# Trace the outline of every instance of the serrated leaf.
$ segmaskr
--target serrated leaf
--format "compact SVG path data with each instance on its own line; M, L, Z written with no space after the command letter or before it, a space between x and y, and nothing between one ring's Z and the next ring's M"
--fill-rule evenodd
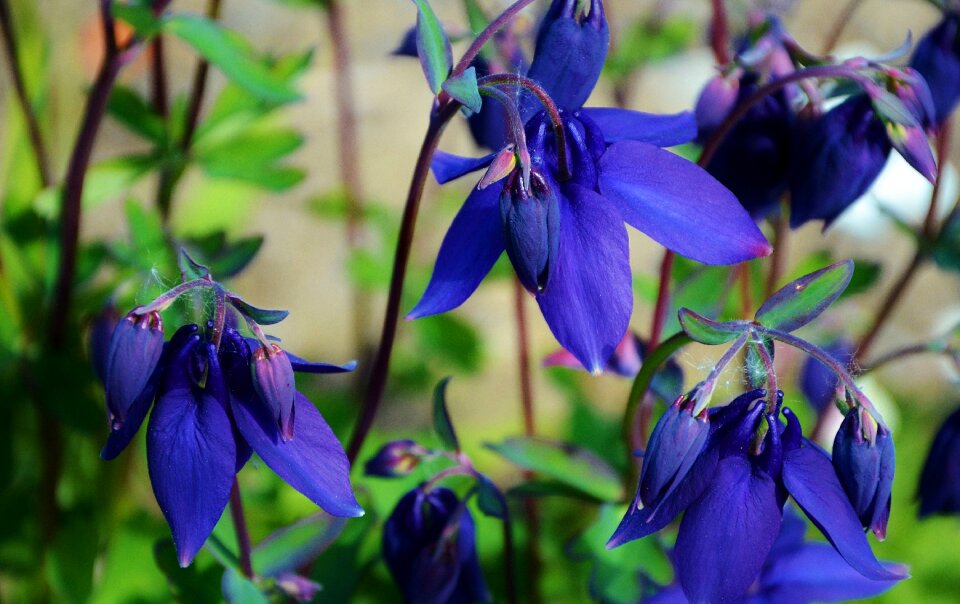
M476 71L474 67L470 67L461 74L457 76L446 79L441 85L441 89L463 105L469 112L476 113L480 111L482 107L482 101L477 83Z
M286 318L290 313L285 310L280 310L262 309L251 305L235 294L230 294L228 297L229 302L239 311L252 319L261 326L277 324Z
M679 321L684 333L697 342L709 345L720 345L734 340L747 329L746 325L736 322L720 322L709 319L687 308L681 308L678 312Z
M432 92L436 95L441 91L441 87L452 69L452 49L448 38L428 1L424 0L412 0L418 9L418 15L416 28L418 56L426 78Z
M514 437L497 444L487 444L486 446L522 468L536 472L567 485L601 501L618 501L622 496L622 486L619 476L605 461L593 452L581 447L534 437Z
M508 510L506 500L504 496L495 484L487 477L481 474L477 479L477 504L479 508L485 515L497 518L502 520L506 518L508 514Z
M755 316L755 321L763 326L788 332L793 331L813 320L840 296L849 283L853 273L853 261L846 260L807 275L788 284L776 292L760 307Z
M439 382L434 390L433 399L433 426L444 448L454 451L460 451L459 443L447 410L446 399L446 388L451 378L447 377Z
M333 517L323 512L319 512L273 533L257 545L252 552L253 565L259 575L269 577L285 572L293 572L315 558L335 541L346 525L346 519Z
M185 282L198 279L209 278L211 275L209 268L197 262L189 255L185 249L180 248L177 261L181 276L181 280Z
M223 28L215 22L197 15L179 14L167 17L164 22L164 30L175 35L193 47L195 51L220 70L230 79L250 92L265 99L280 102L287 102L300 99L301 95L282 78L278 77L255 58L249 44L239 35Z
M111 92L107 108L108 113L131 132L159 145L166 139L166 129L163 119L137 92L126 86L115 86Z

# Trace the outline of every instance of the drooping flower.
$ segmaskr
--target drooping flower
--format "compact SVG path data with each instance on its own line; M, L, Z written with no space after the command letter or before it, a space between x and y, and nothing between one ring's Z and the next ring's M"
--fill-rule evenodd
M682 591L691 602L739 601L758 578L781 530L783 506L789 493L849 565L867 579L891 581L905 577L903 569L882 565L872 554L858 518L833 469L828 455L803 437L798 419L788 408L781 409L787 423L780 421L782 393L778 393L778 401L769 412L762 389L740 396L729 405L709 411L709 435L703 447L688 446L683 454L666 456L682 460L677 468L690 467L686 472L676 471L667 488L642 494L640 490L608 544L608 548L657 532L684 510L675 548L675 562ZM661 440L662 443L696 443L696 439ZM673 415L668 415L668 424L676 423Z
M938 125L948 119L960 99L960 23L960 13L946 10L940 22L919 40L910 61L910 66L922 75L929 87L935 109L935 121Z
M960 513L960 409L956 409L945 421L935 436L924 464L917 491L917 498L921 504L918 513L920 518L938 514L952 515Z
M354 517L364 514L353 495L349 480L349 463L339 441L312 403L293 388L290 401L274 400L277 392L286 392L286 388L254 385L266 372L256 370L259 341L252 344L231 327L225 327L219 349L210 339L209 332L191 324L181 327L163 347L158 361L152 365L147 381L128 409L123 422L114 424L100 456L107 461L117 456L129 443L153 406L147 433L147 459L152 486L159 505L170 527L181 566L188 566L213 529L228 502L235 475L254 452L285 481L333 516ZM307 362L288 353L285 358L292 370L320 373L351 371L353 367ZM121 357L114 355L111 367L123 366L133 376L145 370L131 365L144 362L141 356ZM115 338L131 338L129 330L118 328ZM107 396L110 401L113 381L107 380Z
M453 604L489 601L489 596L476 553L474 522L465 504L451 490L444 488L429 488L422 485L404 495L384 525L382 547L383 556L391 575L408 603Z
M896 584L897 580L875 580L864 577L855 570L828 544L804 540L806 524L792 508L786 508L779 534L763 564L760 574L743 599L744 604L811 604L815 602L843 602L875 596L885 592ZM665 588L649 599L643 601L647 604L686 604L690 602L679 585L675 584Z
M835 437L832 461L838 477L863 526L874 532L878 539L884 540L890 512L892 487L895 468L895 451L892 437L888 429L880 425L862 408L854 408L849 411Z
M534 295L556 339L591 372L600 372L625 334L632 308L631 277L625 221L670 249L704 263L719 264L738 262L770 253L770 245L732 194L699 166L660 148L689 141L696 135L692 115L657 116L627 110L566 106L555 124L544 111L527 120L524 134L530 156L530 182L537 183L533 191L526 191L526 176L506 179L503 185L475 189L469 196L444 238L429 286L408 319L446 312L465 302L506 249L521 281ZM599 74L594 67L596 52L576 52L562 65L575 72L577 95L550 88L566 81L564 73L552 73L542 84L547 93L573 103L586 96ZM477 160L437 153L431 166L440 184L489 165L497 153ZM555 44L569 52L593 37L581 31L595 26L563 15L565 26L554 24L558 31L579 28L569 38L551 33L540 39L537 52L553 56ZM569 8L575 3L558 0L553 5ZM591 8L591 16L602 17L602 8ZM559 149L558 134L565 136L565 149ZM593 74L587 87L584 74Z

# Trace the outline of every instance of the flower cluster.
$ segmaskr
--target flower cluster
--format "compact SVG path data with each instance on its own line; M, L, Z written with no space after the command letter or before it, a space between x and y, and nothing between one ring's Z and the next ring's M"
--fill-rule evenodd
M310 362L285 351L264 337L252 316L269 316L277 311L259 311L206 277L186 282L149 304L134 309L116 324L105 358L97 361L104 369L107 409L111 430L100 456L107 461L117 456L130 442L153 407L147 428L147 460L155 497L171 529L181 566L188 565L207 539L229 501L235 476L254 452L285 481L333 516L356 517L364 514L353 495L349 479L349 463L339 441L313 404L295 388L294 372L331 373L350 371L353 367ZM181 294L198 289L212 290L218 302L216 316L202 327L195 324L184 324L164 343L160 312ZM248 338L227 324L225 301L250 327L259 338Z

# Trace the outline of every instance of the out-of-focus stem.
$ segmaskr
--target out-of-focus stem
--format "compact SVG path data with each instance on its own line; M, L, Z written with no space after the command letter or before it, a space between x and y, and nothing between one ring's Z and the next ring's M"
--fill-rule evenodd
M675 253L668 249L664 253L659 272L659 283L658 292L652 319L648 345L649 349L653 349L659 345L670 304L670 284L673 264L675 259Z
M712 11L712 15L710 23L710 43L717 65L725 65L729 63L731 58L730 55L728 27L725 8L724 0L711 0Z
M152 100L154 108L159 115L165 119L169 117L168 96L168 91L165 60L165 48L164 39L162 34L158 34L154 39L151 45L151 62Z
M778 284L783 274L783 269L786 263L786 246L789 233L787 214L787 205L782 203L780 213L772 220L774 229L773 240L772 245L773 249L770 260L769 271L765 288L765 297L768 298L778 289Z
M254 574L251 555L252 547L248 529L245 518L239 484L235 476L230 497L230 508L231 516L234 526L239 552L239 559L242 572L248 578L253 578Z
M829 55L836 46L844 30L850 21L853 15L862 3L863 0L849 0L843 9L831 28L829 33L825 39L822 51L822 55Z
M452 71L450 77L455 77L461 75L470 65L474 58L479 54L483 47L497 32L508 24L521 10L535 0L518 0L492 21L474 40L468 49L455 66Z

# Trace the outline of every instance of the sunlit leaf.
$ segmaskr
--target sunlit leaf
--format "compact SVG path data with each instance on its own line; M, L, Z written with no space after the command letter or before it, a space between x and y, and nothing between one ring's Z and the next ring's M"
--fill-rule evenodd
M417 51L426 78L432 92L438 94L452 67L452 49L449 40L432 8L427 0L412 0L418 9L417 28Z
M813 320L840 296L849 283L853 273L853 261L847 260L835 264L800 278L788 284L776 292L759 308L754 319L763 326L789 332L797 329Z

